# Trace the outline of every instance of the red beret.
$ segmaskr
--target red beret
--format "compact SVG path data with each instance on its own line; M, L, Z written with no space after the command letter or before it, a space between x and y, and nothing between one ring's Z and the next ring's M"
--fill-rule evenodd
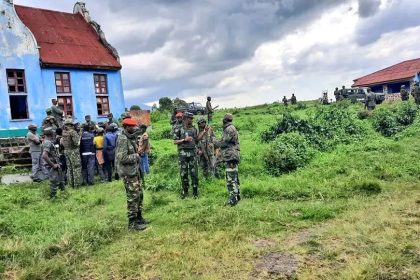
M137 122L133 119L131 118L127 118L123 120L122 124L128 126L137 126Z

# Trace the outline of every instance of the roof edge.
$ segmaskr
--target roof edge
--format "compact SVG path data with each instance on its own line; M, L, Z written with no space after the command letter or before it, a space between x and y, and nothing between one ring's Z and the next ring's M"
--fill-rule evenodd
M355 81L361 79L367 76L372 75L374 74L385 70L399 65L407 62L418 60L420 60L420 58L416 58L412 59L409 59L392 65L376 71L369 74L367 74L358 78L357 78L352 81Z
M111 66L96 66L88 65L68 64L48 63L42 62L40 63L42 68L66 68L83 69L102 70L113 70L118 71L122 69L122 66L117 67Z
M356 81L352 86L352 87L371 86L380 85L385 83L388 84L396 82L404 81L412 79L416 76L414 74L412 77L408 77L400 79L390 80L379 82L374 83L370 83L356 84Z

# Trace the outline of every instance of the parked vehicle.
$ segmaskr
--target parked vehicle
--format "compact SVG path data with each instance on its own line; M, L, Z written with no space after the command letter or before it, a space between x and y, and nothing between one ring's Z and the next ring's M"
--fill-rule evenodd
M343 94L344 99L349 99L353 102L365 102L366 90L365 88L348 88L350 89L345 89L345 91L344 96ZM385 94L383 93L375 93L375 98L376 104L381 104L385 99Z
M179 111L187 112L185 111L187 111L195 115L199 114L204 115L206 111L205 107L202 106L201 103L191 102L192 103L188 103L187 106L180 108Z

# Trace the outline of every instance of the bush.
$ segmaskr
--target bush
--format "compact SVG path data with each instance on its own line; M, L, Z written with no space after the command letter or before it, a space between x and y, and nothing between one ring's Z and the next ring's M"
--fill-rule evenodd
M369 112L365 110L361 110L363 111L359 111L358 114L358 118L361 120L367 119L369 116Z
M302 167L308 163L313 156L314 152L309 145L305 137L297 133L287 133L281 135L272 142L269 149L267 151L263 156L264 164L269 173L276 176L293 171L300 167Z
M374 129L383 135L383 136L388 137L389 137L401 130L401 128L397 120L397 118L396 114L387 110L380 110L375 116L373 123Z
M404 103L402 107L400 109L399 107L397 118L398 123L404 126L406 126L410 125L414 122L417 112L418 109L416 105L412 105L408 103Z

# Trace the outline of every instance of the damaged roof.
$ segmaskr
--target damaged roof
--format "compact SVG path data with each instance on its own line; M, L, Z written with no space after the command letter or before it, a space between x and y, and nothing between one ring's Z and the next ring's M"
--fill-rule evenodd
M92 26L85 20L81 14L67 13L23 6L15 5L16 12L24 24L28 27L35 37L40 48L40 59L43 67L65 67L76 68L107 69L116 70L121 69L121 65L118 60L106 46L102 43L98 34Z

